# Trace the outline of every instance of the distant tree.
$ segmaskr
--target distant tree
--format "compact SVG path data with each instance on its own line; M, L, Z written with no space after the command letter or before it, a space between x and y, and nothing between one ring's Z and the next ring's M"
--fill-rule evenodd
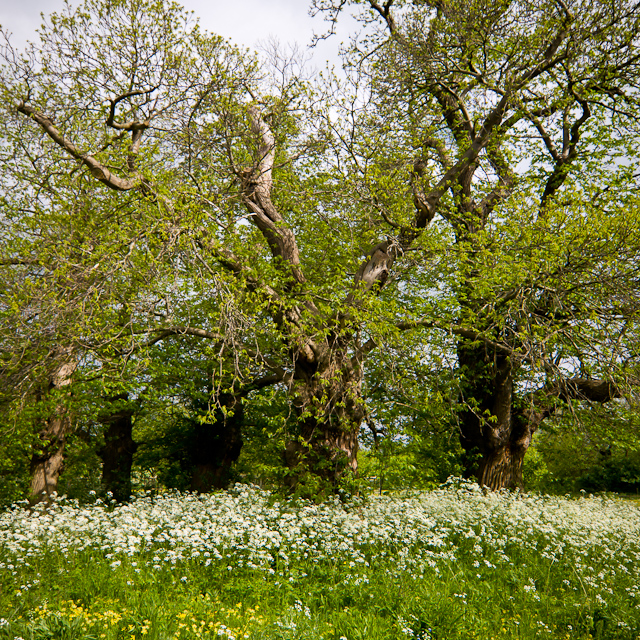
M104 444L97 452L102 461L102 485L105 491L111 493L118 502L129 500L132 492L131 476L133 463L133 458L138 446L132 436L135 405L130 404L128 392L106 398L105 410L97 417L104 427Z
M278 376L263 376L243 383L230 374L221 375L234 369L231 363L218 362L219 366L214 369L216 362L199 341L193 339L173 341L165 340L156 344L150 356L153 361L145 378L146 386L139 396L138 426L136 430L139 443L138 465L147 470L156 470L168 486L202 492L225 488L235 479L235 465L243 447L245 435L245 405L251 404L253 395L278 381Z

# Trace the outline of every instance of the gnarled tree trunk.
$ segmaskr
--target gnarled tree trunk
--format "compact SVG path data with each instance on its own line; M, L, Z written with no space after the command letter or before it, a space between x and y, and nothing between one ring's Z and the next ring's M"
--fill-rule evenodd
M331 490L335 490L346 477L357 474L358 434L365 412L362 396L360 368L353 366L341 349L326 349L326 358L320 358L318 363L310 363L300 359L296 369L297 377L293 405L297 419L297 436L288 442L285 451L285 461L290 470L289 484L293 487L305 482L305 475L314 477Z
M464 396L460 415L460 442L467 455L466 476L475 478L480 484L495 490L506 488L523 488L523 461L535 433L543 421L555 412L559 401L566 402L577 400L604 403L620 395L618 388L610 381L575 378L556 381L528 394L525 399L517 398L514 392L514 377L516 370L511 356L484 345L478 346L462 339L458 345L458 358L464 381L462 388Z
M460 413L460 442L467 456L466 476L473 477L481 484L494 489L523 487L522 470L524 457L531 442L533 432L529 423L514 412L513 365L509 356L486 350L485 346L473 345L462 339L458 345L458 360L464 380L462 387L464 403Z
M72 425L71 418L63 405L54 406L52 413L46 420L39 434L40 444L37 451L33 452L30 468L31 474L30 501L34 503L43 500L48 500L53 493L57 491L58 479L63 469L64 459L64 449L67 435L70 433ZM61 364L57 364L54 372L49 381L47 396L62 391L71 384L72 376L77 366L76 360L69 355Z
M485 448L477 470L477 479L480 484L495 490L505 488L513 489L518 488L524 488L523 477L523 464L525 455L532 441L533 435L538 427L538 423L529 423L521 417L512 413L510 424L504 431L504 439L496 445Z

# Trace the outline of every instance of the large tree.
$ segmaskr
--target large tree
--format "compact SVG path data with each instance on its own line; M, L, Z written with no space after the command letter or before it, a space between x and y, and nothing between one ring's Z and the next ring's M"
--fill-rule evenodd
M637 160L640 13L637 1L591 2L552 0L403 2L399 0L352 2L317 0L313 5L334 24L348 4L358 5L369 28L350 53L355 85L366 84L367 111L343 139L343 156L353 159L346 173L363 201L378 212L377 223L388 235L373 249L382 273L406 277L401 292L411 317L390 313L388 321L405 330L421 327L449 334L457 362L459 402L457 413L461 444L468 454L468 473L492 488L521 485L522 459L539 424L561 403L607 401L621 394L630 361L638 357L626 338L637 330L639 242L635 213L638 202L633 168ZM424 230L430 225L431 240L425 240ZM420 249L422 260L410 254Z
M294 485L311 469L311 476L336 483L345 473L356 469L357 437L363 415L361 358L366 349L360 342L361 296L375 284L377 272L374 256L352 277L363 248L351 221L332 208L317 100L319 96L289 58L271 54L260 71L253 56L236 50L216 36L201 33L175 3L125 0L107 3L89 0L77 10L67 7L41 28L40 42L21 54L5 47L2 88L10 151L4 161L28 200L35 197L38 216L10 197L6 204L13 217L38 229L45 221L40 213L59 197L57 212L83 223L67 195L80 183L97 197L97 218L107 229L97 247L93 237L80 233L74 260L83 276L96 272L106 277L99 283L78 290L94 295L90 305L76 307L78 321L65 325L69 339L93 357L143 364L157 340L199 338L217 346L216 363L225 361L221 354L232 354L232 380L222 375L211 384L221 398L276 381L287 387L291 400L291 437L285 455ZM117 245L122 269L108 278L103 263L115 265L112 253ZM19 249L6 246L8 264L23 263ZM25 174L11 166L15 158L29 169ZM58 282L48 290L59 300ZM328 206L319 204L324 192Z

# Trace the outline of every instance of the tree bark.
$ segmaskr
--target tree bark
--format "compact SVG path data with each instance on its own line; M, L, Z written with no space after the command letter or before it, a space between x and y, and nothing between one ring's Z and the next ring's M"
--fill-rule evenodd
M194 436L191 449L191 458L193 466L190 489L199 493L206 493L216 489L224 489L228 486L232 478L232 465L238 459L243 445L242 436L242 426L244 418L242 399L237 396L226 394L219 397L219 407L214 411L215 419L212 423L194 422Z
M479 483L492 489L523 487L522 471L523 461L533 435L532 425L514 411L514 370L510 357L495 351L488 351L484 345L477 346L463 339L458 342L458 359L464 380L462 384L463 404L460 414L460 441L467 458L466 473L467 477L475 477Z
M287 443L284 456L286 465L289 469L288 484L292 488L309 484L309 489L312 494L314 482L323 485L325 490L334 491L346 477L357 475L358 466L357 457L359 428L366 414L362 397L362 382L360 369L353 366L341 349L326 349L327 360L320 358L321 367L311 367L300 362L297 366L297 381L293 396L293 406L297 420L296 436Z
M105 435L105 443L98 453L103 463L102 478L102 484L106 492L110 492L118 503L130 500L132 489L131 474L133 462L133 457L138 445L133 439L132 434L134 409L129 405L125 404L128 400L128 394L124 393L109 400L113 403L120 403L120 408L99 418L101 422L106 428Z
M45 421L44 425L39 434L40 445L37 451L33 453L30 466L31 477L30 494L30 501L34 503L44 500L48 501L57 489L58 480L64 466L64 450L66 438L71 431L72 423L66 409L62 405L58 405L53 409L52 413ZM64 358L62 364L58 363L53 374L50 378L46 396L62 391L71 384L71 379L78 363L67 353L67 358Z

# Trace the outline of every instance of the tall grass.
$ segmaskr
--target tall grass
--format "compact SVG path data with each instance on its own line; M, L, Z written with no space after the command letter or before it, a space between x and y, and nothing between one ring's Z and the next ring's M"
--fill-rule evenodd
M640 637L640 509L632 503L603 497L572 499L511 493L484 492L475 485L456 481L439 490L405 498L381 496L315 504L282 500L249 485L206 496L174 493L142 496L120 507L100 501L84 506L63 499L31 510L20 504L0 514L0 639L38 640L247 638L268 639L382 639L599 638L634 639Z

